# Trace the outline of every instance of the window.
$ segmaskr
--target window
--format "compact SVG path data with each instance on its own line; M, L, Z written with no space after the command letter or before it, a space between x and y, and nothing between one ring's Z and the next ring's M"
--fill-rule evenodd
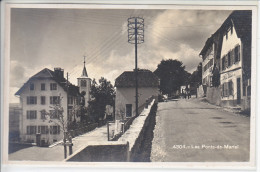
M73 104L73 97L68 97L68 104Z
M41 83L41 89L42 91L46 90L45 85L45 83Z
M246 96L246 92L247 82L243 82L243 96Z
M228 38L228 30L226 33L226 41Z
M30 90L34 90L34 83L30 83Z
M60 97L58 96L50 96L50 104L59 104L60 102Z
M51 134L55 135L60 134L60 126L50 126L50 134Z
M50 118L53 119L59 119L59 114L60 116L59 111L54 110L50 110Z
M37 111L35 110L28 110L27 113L27 119L36 119L37 117Z
M48 126L38 126L38 133L44 134L48 134L49 130L48 132Z
M231 36L233 33L233 26L231 26Z
M229 95L233 95L233 83L231 79L228 83L228 91L229 89L228 94Z
M235 47L235 63L239 61L240 61L240 45L239 45Z
M27 104L37 104L37 97L35 96L27 96Z
M132 117L132 104L126 104L126 117Z
M81 87L86 87L87 83L86 85L86 80L81 80Z
M221 93L222 97L227 97L231 95L233 95L234 91L233 93L234 88L233 90L233 83L231 79L229 82L226 82L222 84L222 95Z
M41 105L45 105L46 104L46 100L45 96L41 96Z
M222 70L225 70L225 56L223 56L222 61Z
M228 56L228 67L231 66L231 56L229 51Z
M36 134L36 126L27 126L27 134L30 135Z
M210 77L210 86L212 87L213 86L212 77L211 75Z
M46 119L45 112L41 111L41 119Z
M57 83L51 83L50 86L50 90L57 90Z

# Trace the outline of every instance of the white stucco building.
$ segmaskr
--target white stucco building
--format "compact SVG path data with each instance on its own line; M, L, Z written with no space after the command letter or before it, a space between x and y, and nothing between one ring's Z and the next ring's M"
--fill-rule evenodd
M124 71L120 76L116 78L115 83L116 90L115 109L115 120L119 120L132 117L136 115L135 94L135 72L133 71ZM158 97L159 91L159 78L149 70L138 70L138 104L139 108L145 107L144 106L146 102L146 101L149 97L154 96Z
M68 82L64 77L64 73L63 69L59 68L54 68L54 71L46 68L31 77L16 93L17 96L19 96L22 110L22 114L20 120L20 138L22 142L30 142L39 144L43 145L47 145L60 140L63 139L63 131L57 116L54 112L54 108L53 108L56 104L60 104L63 109L64 119L67 125L71 122L80 121L80 116L76 113L72 113L73 109L73 106L78 105L82 102L82 99L89 100L89 95L91 80L88 78L84 62L84 66L82 76L78 78L78 87ZM51 118L47 119L43 112L44 110L49 113L53 114ZM87 97L83 98L80 93L84 90Z
M222 104L224 105L237 106L235 105L244 106L250 96L250 92L251 68L251 16L251 11L234 11L226 20L221 27L223 31L222 34L223 39L221 53L221 59L220 61L221 65L220 76L221 96Z

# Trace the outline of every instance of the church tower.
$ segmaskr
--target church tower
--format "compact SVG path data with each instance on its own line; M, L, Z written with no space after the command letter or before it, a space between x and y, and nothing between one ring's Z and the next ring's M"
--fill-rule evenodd
M91 84L91 80L88 76L87 71L85 65L85 55L84 58L84 65L83 69L82 74L78 79L77 77L78 83L79 91L83 96L84 94L85 103L86 108L88 106L88 102L90 99L90 92Z

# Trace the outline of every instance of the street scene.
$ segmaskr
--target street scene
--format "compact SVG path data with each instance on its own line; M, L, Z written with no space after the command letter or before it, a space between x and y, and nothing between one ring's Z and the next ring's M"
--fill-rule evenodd
M152 151L151 158L152 162L210 162L220 162L243 161L249 161L250 137L250 122L248 117L235 114L234 113L216 106L204 103L195 99L189 100L181 99L169 102L159 103L158 106L156 121L156 126L154 132L154 137L152 145Z
M251 114L251 72L252 46L252 10L228 10L140 9L72 8L12 8L10 24L10 74L8 136L8 161L107 162L244 162L250 162L250 133L250 119L256 114Z

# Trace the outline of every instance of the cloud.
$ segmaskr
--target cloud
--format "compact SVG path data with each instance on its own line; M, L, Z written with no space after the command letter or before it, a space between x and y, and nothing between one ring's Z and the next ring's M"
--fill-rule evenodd
M198 50L196 49L201 49L205 42L208 37L216 31L231 12L229 11L223 11L191 10L167 10L162 13L156 17L152 25L152 32L160 36L169 40L174 44L186 44L192 48ZM155 43L163 43L160 38L155 37L154 40Z

